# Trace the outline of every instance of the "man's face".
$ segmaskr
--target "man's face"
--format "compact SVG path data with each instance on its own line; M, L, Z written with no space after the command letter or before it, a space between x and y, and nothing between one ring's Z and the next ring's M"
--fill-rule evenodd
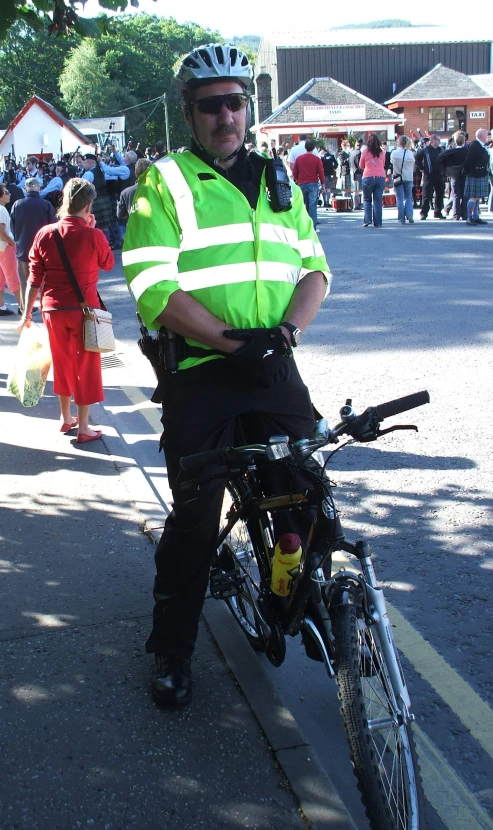
M36 171L36 164L32 162L28 161L26 163L26 169L29 174L31 174Z
M96 164L94 160L90 159L84 159L83 158L82 163L83 166L86 171L91 169Z
M224 102L218 114L200 112L196 103L205 98L235 94L245 95L245 90L241 85L232 81L222 81L197 88L193 94L193 102L190 107L184 107L185 122L194 129L197 138L201 145L213 156L219 158L226 158L236 151L242 145L246 131L246 117L247 109L243 108L233 112Z
M436 149L440 144L440 140L439 136L435 135L434 134L431 138L431 145Z

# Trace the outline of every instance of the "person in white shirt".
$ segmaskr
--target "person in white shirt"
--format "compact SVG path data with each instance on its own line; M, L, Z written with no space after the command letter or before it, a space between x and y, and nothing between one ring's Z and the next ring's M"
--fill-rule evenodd
M288 161L289 166L291 171L296 160L298 156L303 154L307 152L305 147L305 143L308 137L306 134L301 134L299 138L299 143L293 146L289 152ZM313 152L313 155L320 157L316 148Z
M16 313L6 307L4 300L4 296L5 286L14 295L20 308L21 303L20 294L20 283L18 273L16 254L16 244L11 233L10 226L10 217L6 207L10 199L10 194L3 183L0 187L0 317L10 316Z
M410 224L414 223L413 212L413 200L412 195L415 157L411 147L411 141L407 136L403 135L398 137L398 146L392 151L391 158L391 162L394 176L400 176L402 180L401 184L394 183L394 190L396 198L398 213L398 221L405 226L406 218Z

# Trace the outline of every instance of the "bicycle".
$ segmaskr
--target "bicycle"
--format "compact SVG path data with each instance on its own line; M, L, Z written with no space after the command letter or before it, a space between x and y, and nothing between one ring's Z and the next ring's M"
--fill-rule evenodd
M372 441L399 428L417 430L416 426L396 425L380 431L380 424L384 419L429 402L429 392L421 392L355 413L350 400L340 411L341 422L330 430L325 418L317 422L313 437L290 442L286 436L272 436L267 445L257 444L212 450L180 459L182 468L192 473L197 487L205 487L212 479L225 479L225 504L210 581L211 596L225 601L254 649L265 654L273 665L280 666L286 655L285 637L301 633L308 655L323 660L330 678L336 678L350 754L360 793L372 830L422 830L425 826L424 800L412 730L411 703L387 613L383 592L377 583L368 543L362 540L351 542L344 537L326 468L333 454L349 443ZM273 526L277 515L285 511L296 512L309 511L311 524L299 566L292 574L292 588L287 600L274 595L271 589L271 572L275 538ZM305 473L311 485L296 492L265 494L262 488L262 471L272 465L282 465L288 470ZM331 558L336 551L348 552L358 560L361 572L343 568L333 573ZM337 444L343 435L351 440L338 445L321 464L314 455L327 445ZM209 463L225 468L198 483L199 472Z

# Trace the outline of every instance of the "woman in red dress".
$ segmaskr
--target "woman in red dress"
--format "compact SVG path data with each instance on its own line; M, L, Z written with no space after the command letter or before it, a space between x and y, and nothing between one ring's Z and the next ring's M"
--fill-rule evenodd
M60 432L66 432L78 426L77 442L84 443L100 438L102 433L89 428L90 405L104 400L100 354L86 351L83 342L83 312L60 256L53 233L58 228L66 253L86 302L91 307L100 308L97 290L99 268L108 272L114 265L114 256L102 231L96 229L91 208L96 192L92 183L79 178L72 178L64 187L62 204L59 211L60 220L57 224L44 226L36 235L29 255L30 271L26 292L25 311L19 330L31 324L31 312L40 287L42 287L41 302L42 316L48 332L54 370L54 390L59 399L61 414ZM72 395L77 408L77 417L71 416L71 403Z

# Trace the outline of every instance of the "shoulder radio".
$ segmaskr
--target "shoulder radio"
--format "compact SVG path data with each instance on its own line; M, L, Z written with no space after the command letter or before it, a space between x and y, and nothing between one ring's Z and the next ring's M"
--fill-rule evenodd
M272 209L275 212L280 212L289 211L292 206L292 192L289 178L283 163L279 158L267 160L265 168L267 188Z

